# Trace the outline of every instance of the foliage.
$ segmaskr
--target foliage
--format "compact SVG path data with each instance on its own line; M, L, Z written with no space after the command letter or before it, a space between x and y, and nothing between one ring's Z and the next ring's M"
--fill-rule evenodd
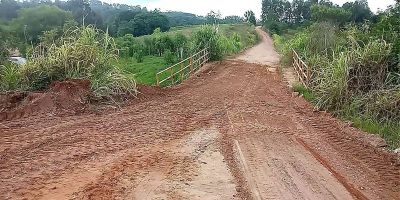
M227 36L221 36L220 41L219 41L221 46L223 50L223 54L226 55L230 55L238 53L242 50L243 46L242 45L240 36L236 33L231 36L225 37Z
M395 73L400 73L400 19L400 3L398 3L392 7L386 12L381 14L377 23L372 26L370 31L372 36L383 39L388 43L392 44L392 50L390 54L389 67L390 71L397 72Z
M199 25L204 24L206 19L204 17L200 17L193 14L181 12L172 11L168 11L163 13L168 19L171 27L181 26L188 25Z
M300 84L296 84L294 85L293 86L293 91L297 92L302 95L303 95L303 96L307 101L315 103L316 99L316 98L312 91L304 86L305 85Z
M17 1L11 0L1 0L0 3L0 20L10 20L17 17L18 13L17 12L20 8L21 7L18 3Z
M134 76L138 84L153 85L157 84L156 83L156 79L155 74L159 71L167 67L168 67L168 65L165 61L163 57L151 56L145 56L143 60L143 62L139 63L133 58L121 58L115 61L116 66L117 66L122 70L127 72L133 76Z
M346 3L341 7L332 3L328 0L294 0L290 1L286 0L262 0L262 21L264 26L272 33L281 34L289 28L296 28L296 27L309 25L311 21L318 22L323 22L327 21L334 24L343 25L348 22L361 23L373 18L372 14L366 0L357 0L353 2Z
M137 63L142 63L144 60L144 52L141 50L140 50L134 53L135 60L136 58Z
M5 65L0 65L0 91L13 91L21 89L20 87L21 79L22 81L22 76L18 66L16 64L8 63Z
M6 31L0 24L0 64L1 64L8 58L9 50L8 52L9 45L8 43L10 35L9 35L8 31Z
M170 65L165 58L170 55L177 63L178 59L182 59L186 58L199 50L200 46L193 41L196 34L204 29L204 26L191 26L189 27L180 27L168 32L162 32L159 30L154 31L154 34L135 38L132 36L127 36L116 38L116 43L119 50L120 48L120 58L116 63L121 69L135 74L135 77L139 84L143 84L154 85L156 82L154 74ZM246 22L242 24L228 25L220 25L218 28L218 44L221 48L222 56L231 55L257 43L258 39L257 35L253 27L249 26ZM122 50L124 41L127 42L124 44L126 48L133 46L142 45L144 54L144 61L140 63ZM170 41L166 43L167 47L159 47L164 50L161 57L156 47L156 41ZM206 26L212 29L212 30L216 32L216 28L212 26ZM126 37L130 38L132 39L126 39Z
M256 25L257 22L256 21L255 15L253 11L249 10L247 12L246 10L244 17L245 15L245 18L246 22L250 23L254 25Z
M218 12L211 10L208 14L207 12L206 19L207 24L219 24L221 20L221 16L222 16L220 12L218 10Z
M336 24L342 25L346 22L348 22L351 18L352 13L349 11L345 9L337 7L331 7L318 5L314 5L311 7L312 19L315 21L322 22L327 21Z
M356 23L362 23L366 21L371 19L373 14L368 5L368 1L366 0L357 0L359 1L351 2L347 2L341 7L351 12L351 21L355 22Z
M230 15L232 16L227 16L222 19L221 22L221 23L226 24L239 24L244 22L245 21L242 17L234 15ZM255 18L254 19L255 21Z
M210 59L215 61L216 60L221 60L223 56L223 51L220 41L219 43L220 38L220 34L217 31L216 27L208 25L209 26L204 26L194 34L193 39L192 39L195 46L196 51L203 49L207 47L209 48L210 52Z
M27 43L39 43L39 36L45 31L49 31L55 29L59 29L61 30L66 21L72 20L72 13L68 12L62 10L57 7L44 5L45 6L41 6L30 8L21 9L19 13L18 18L14 19L12 23L13 24L13 28L23 42L25 39Z
M312 73L312 78L307 90L303 88L297 89L319 109L328 110L347 119L357 122L359 127L365 130L380 134L398 148L399 131L395 127L400 127L400 91L400 76L397 70L391 67L394 46L375 34L383 24L379 21L377 25L366 24L359 26L349 25L340 29L325 22L315 24L307 28L301 29L289 36L274 35L275 44L284 56L284 60L289 60L285 63L290 65L291 53L292 49L296 50L310 68ZM386 33L388 33L390 29L386 29ZM397 142L392 140L397 138Z
M89 0L69 0L61 4L61 2L60 1L56 2L56 5L63 10L71 12L73 16L75 21L84 26L89 24L94 25L100 28L101 28L103 24L103 20L98 14L93 11L90 5Z
M166 52L164 54L164 59L167 64L172 64L176 62L176 57L170 50L166 50Z
M61 81L67 79L87 79L91 81L92 85L92 89L97 97L108 98L112 98L119 95L136 95L135 81L131 76L127 75L118 68L113 65L117 57L115 45L112 38L98 30L91 27L83 27L70 32L69 34L62 37L60 42L56 44L46 45L40 45L34 49L33 58L26 64L17 70L22 75L18 85L20 89L37 90L46 89L53 81Z
M115 26L117 29L117 33L120 37L126 34L131 34L135 36L140 36L145 35L152 34L155 29L159 27L161 31L168 31L170 27L169 22L167 17L156 11L150 12L142 12L128 11L120 13L118 17L115 21Z

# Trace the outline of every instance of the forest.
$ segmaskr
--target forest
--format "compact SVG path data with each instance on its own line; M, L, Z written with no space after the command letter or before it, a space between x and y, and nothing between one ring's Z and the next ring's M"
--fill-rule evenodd
M0 93L22 91L44 91L54 82L70 79L85 79L90 80L93 92L99 98L107 101L136 95L136 84L142 84L155 85L155 73L175 63L206 47L210 48L211 60L219 60L226 56L238 53L255 44L259 40L253 26L257 23L253 11L243 12L243 16L232 16L222 17L221 13L212 11L203 17L187 13L170 11L164 13L158 10L149 10L145 7L103 3L99 1L74 0L66 1L27 1L1 0L0 7ZM10 56L20 56L27 59L26 64L20 65L10 61Z
M287 67L292 65L294 49L309 67L312 75L307 84L294 86L295 90L301 93L319 109L329 111L358 127L368 132L379 134L388 141L393 148L400 146L400 34L400 6L399 2L385 10L374 13L370 10L367 0L360 0L346 3L340 6L326 0L319 1L295 0L291 2L283 0L264 0L262 16L263 23L273 36L277 48L283 56L282 65Z

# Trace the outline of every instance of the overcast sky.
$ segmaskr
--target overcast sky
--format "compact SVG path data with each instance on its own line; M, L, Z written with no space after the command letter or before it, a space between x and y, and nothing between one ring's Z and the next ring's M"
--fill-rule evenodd
M170 10L187 12L199 15L205 15L211 10L220 11L223 16L233 15L237 15L242 16L246 10L253 10L259 19L261 12L261 4L262 0L102 0L104 1L118 3L122 3L130 5L139 5L147 7L149 9L153 9L158 8L164 11ZM371 9L375 12L379 9L384 10L390 5L394 4L395 0L368 0ZM332 2L340 5L351 0L332 0Z

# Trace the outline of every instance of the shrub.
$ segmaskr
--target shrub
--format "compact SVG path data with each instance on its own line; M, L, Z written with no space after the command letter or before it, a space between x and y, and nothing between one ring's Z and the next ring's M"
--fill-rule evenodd
M21 86L22 75L21 74L19 68L16 64L8 63L5 65L0 65L0 91L6 92L8 91L12 91L24 89Z
M207 26L202 26L198 31L194 33L193 40L195 51L198 51L207 47L209 47L210 53L210 59L214 61L217 60L221 60L223 57L223 49L221 46L220 38L221 38L220 34L217 32L217 28L213 26L209 25L205 25Z
M176 57L170 50L166 50L164 54L164 59L167 64L172 64L176 62Z
M138 50L140 51L136 51L134 54L134 58L135 57L137 63L142 63L144 60L144 52L142 50Z
M93 90L96 96L104 98L111 98L117 95L136 95L136 85L132 75L126 74L112 64L118 56L116 46L112 38L106 34L98 30L91 27L83 27L75 30L61 38L60 45L53 44L49 46L40 45L34 49L32 58L21 68L22 84L26 86L31 90L39 90L47 88L53 81L61 81L67 79L87 79L91 81Z

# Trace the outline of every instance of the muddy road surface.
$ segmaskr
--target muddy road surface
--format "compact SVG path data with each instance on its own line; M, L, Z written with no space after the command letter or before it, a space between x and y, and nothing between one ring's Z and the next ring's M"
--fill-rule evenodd
M133 103L117 111L84 114L65 117L44 115L0 122L0 199L231 199L400 199L400 164L396 157L379 148L379 140L348 126L326 113L315 111L305 100L292 94L277 71L270 68L277 65L279 58L268 36L259 30L263 37L263 42L235 59L207 65L198 74L177 87L166 89L148 89Z

